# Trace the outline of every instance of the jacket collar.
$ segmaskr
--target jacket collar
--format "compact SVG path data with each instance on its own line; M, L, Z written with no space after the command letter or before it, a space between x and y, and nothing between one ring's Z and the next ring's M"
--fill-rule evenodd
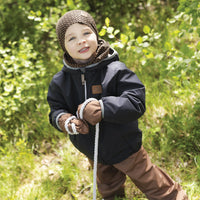
M70 66L66 63L64 59L63 58L63 63L64 65L62 70L65 71L72 72L83 71L93 69L91 70L101 67L102 65L106 65L110 63L111 62L119 60L118 54L117 51L112 48L110 48L109 52L108 57L104 58L104 59L97 63L92 64L85 67L79 67L75 68Z

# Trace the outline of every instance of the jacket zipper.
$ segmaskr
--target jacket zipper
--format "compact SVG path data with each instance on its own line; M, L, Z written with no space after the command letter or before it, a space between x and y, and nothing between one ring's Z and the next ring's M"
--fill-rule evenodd
M84 95L86 101L87 98L87 86L85 78L85 73L82 73L81 76L81 80L82 84L84 87Z

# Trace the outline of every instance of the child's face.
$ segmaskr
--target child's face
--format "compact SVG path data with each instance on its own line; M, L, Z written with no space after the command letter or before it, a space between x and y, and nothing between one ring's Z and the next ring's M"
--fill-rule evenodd
M89 61L89 60L96 51L98 43L96 34L93 32L91 28L85 25L79 24L80 23L75 23L68 28L65 34L65 47L70 56L76 61L79 62L85 62Z

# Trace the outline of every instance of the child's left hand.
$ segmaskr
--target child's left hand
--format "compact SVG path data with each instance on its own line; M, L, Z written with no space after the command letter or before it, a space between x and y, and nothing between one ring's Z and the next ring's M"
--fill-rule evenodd
M88 103L83 111L83 119L90 123L91 125L95 125L100 122L102 118L102 114L101 107L99 101L95 100L93 101L92 101ZM77 109L78 113L79 113L82 106L82 104L80 104Z

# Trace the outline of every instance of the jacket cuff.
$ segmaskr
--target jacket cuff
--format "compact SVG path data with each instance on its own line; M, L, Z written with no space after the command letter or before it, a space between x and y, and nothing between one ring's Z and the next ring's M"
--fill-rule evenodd
M59 122L58 121L61 116L67 113L63 112L59 114L58 114L56 118L56 122L55 120L57 128L61 131L62 131L62 130L59 125Z
M104 118L104 105L102 100L99 100L100 106L101 106L102 118Z

